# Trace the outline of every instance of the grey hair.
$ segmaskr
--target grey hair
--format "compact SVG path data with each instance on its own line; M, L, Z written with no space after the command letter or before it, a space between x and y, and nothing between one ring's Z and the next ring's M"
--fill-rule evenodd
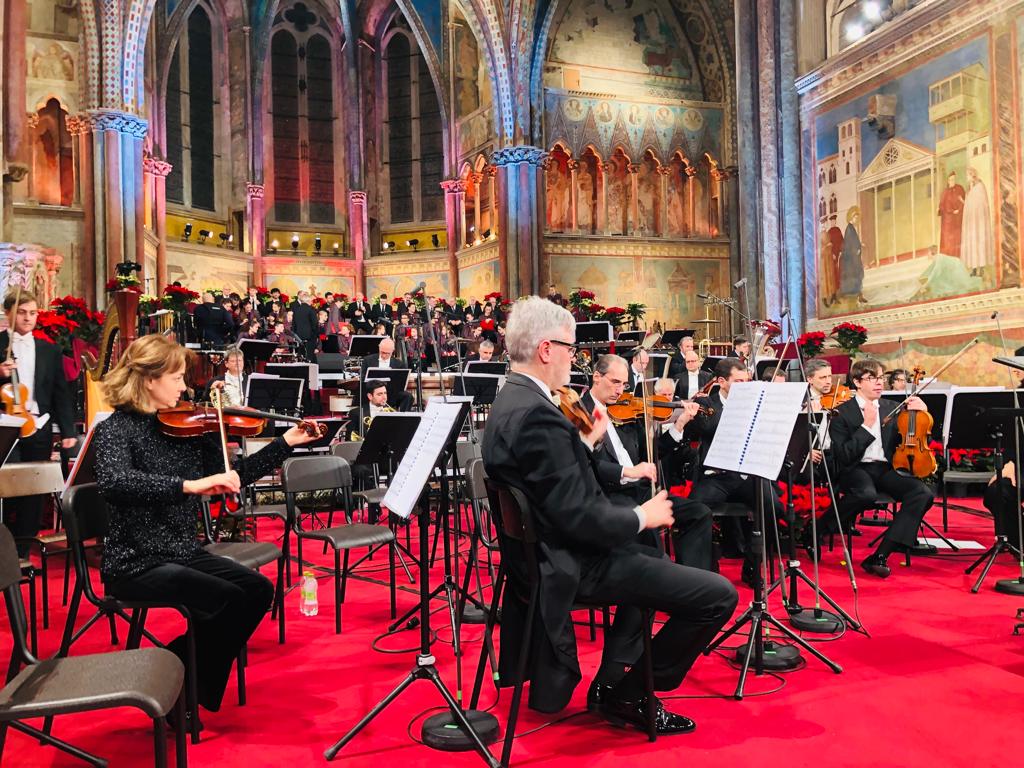
M566 331L575 332L575 321L568 310L544 298L537 296L530 296L519 300L513 306L507 323L505 337L510 359L515 363L526 364L532 361L539 345L546 340L556 331Z
M491 341L487 339L484 339L479 346L482 349L489 349L493 350L495 348L495 344Z
M233 345L227 347L224 352L224 359L226 360L233 357L244 357L243 350L239 346Z
M660 378L655 382L654 389L656 394L659 386L664 387L666 383L669 384L667 388L671 394L674 394L676 382L670 378Z
M825 360L817 358L805 361L804 365L806 377L809 378L824 368L831 368L831 364Z
M605 354L599 357L593 369L595 374L606 375L613 365L617 363L622 363L628 370L628 363L624 358L616 354Z
M381 339L378 345L378 350L386 343L390 342L393 347L396 346L394 342L390 337L386 336Z

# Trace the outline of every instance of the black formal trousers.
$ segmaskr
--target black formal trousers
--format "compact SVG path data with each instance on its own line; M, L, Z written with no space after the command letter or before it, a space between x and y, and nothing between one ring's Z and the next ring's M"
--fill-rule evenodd
M879 491L889 495L900 502L899 509L883 537L894 544L910 547L915 544L919 526L934 499L933 491L919 479L902 475L894 470L889 462L864 462L844 471L840 478L840 485L843 495L839 502L838 509L841 522L845 529L863 511L873 505Z
M756 513L757 495L760 484L757 478L750 476L745 478L735 472L722 472L714 474L699 476L688 498L709 505L727 502L739 503L748 506L752 513ZM738 554L745 557L752 555L750 551L751 522L748 518L726 517L720 521L724 543L728 547L735 548ZM770 502L778 519L784 512L773 484L769 484L770 491ZM770 518L766 518L766 526L771 524ZM766 516L769 512L766 506Z
M644 694L643 664L635 663L640 632L650 631L642 625L640 607L667 613L669 618L652 640L652 663L655 689L661 691L673 690L679 686L700 654L734 612L738 599L736 590L727 579L711 571L679 565L652 550L642 554L642 547L633 547L631 551L614 550L606 555L593 556L584 561L577 596L583 602L598 602L618 605L615 625L605 640L603 660L634 665L616 687L616 693L627 699L637 699Z
M156 601L185 606L191 614L196 640L196 669L199 704L210 711L217 711L220 707L229 677L232 664L271 606L274 594L273 584L262 574L225 558L202 552L186 563L167 563L153 567L139 574L120 578L106 585L107 592L116 598L124 600ZM181 635L166 646L185 662L186 658L185 636Z
M26 557L28 553L29 543L20 539L36 537L40 531L42 514L47 495L36 495L8 499L4 501L4 520L16 540L19 557ZM47 421L37 432L30 437L19 441L10 456L9 462L29 462L48 461L53 451L54 434L51 425L51 421Z
M1012 544L1018 545L1019 539L1021 516L1024 510L1018 508L1018 514L1014 516L1014 509L1018 507L1018 502L1016 488L1008 478L1001 478L996 482L988 485L983 495L984 506L993 514L995 534L1006 536Z

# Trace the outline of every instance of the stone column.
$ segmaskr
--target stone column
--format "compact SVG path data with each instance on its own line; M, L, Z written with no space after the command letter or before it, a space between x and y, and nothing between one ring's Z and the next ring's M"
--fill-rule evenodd
M493 236L497 237L498 229L498 210L496 184L497 168L490 164L486 169L487 182L489 186L489 192L488 196L490 208L490 214L489 221Z
M349 221L352 252L355 259L355 290L365 294L364 260L368 252L368 228L366 191L354 190L349 192Z
M263 262L265 245L264 185L250 182L246 186L246 242L252 257L252 275L253 285L260 286L264 285L264 266Z
M69 117L67 124L69 132L74 138L76 149L76 185L84 216L83 238L79 252L79 263L80 284L75 286L76 293L80 292L89 306L97 306L97 295L96 266L96 207L95 203L93 139L90 120L87 115Z
M609 162L603 162L598 165L601 171L600 180L600 205L601 221L599 225L596 229L607 236L610 232L608 217L608 177L614 166Z
M630 199L628 208L629 214L629 223L626 234L632 236L639 236L639 211L638 188L638 179L639 165L634 163L630 163L626 166L630 181Z
M464 198L466 187L466 181L459 179L443 180L440 185L445 193L445 212L449 282L451 287L450 295L458 298L458 261L457 254L464 237L460 229L461 218L459 210L464 210Z
M37 138L36 133L39 122L39 115L35 112L28 112L26 116L25 126L26 136L24 160L30 168L27 178L27 198L30 203L39 203L36 194L36 180L37 170L35 166L35 145Z
M578 160L570 159L567 164L570 172L570 198L571 220L570 230L574 234L579 234L578 217L578 191L577 176L580 163Z
M471 176L474 192L474 240L478 238L482 239L480 208L481 201L480 186L484 178L484 174L477 172L473 172Z
M157 242L156 265L156 281L155 291L161 291L168 282L167 261L166 216L166 195L165 186L166 178L172 169L172 163L149 156L144 159L144 170L152 186L153 227Z
M684 168L687 179L686 198L685 204L686 206L686 236L690 237L694 236L696 227L696 203L694 191L694 179L697 174L697 168L688 165Z
M492 157L493 164L498 168L499 220L499 256L502 293L510 298L537 292L540 281L541 224L539 176L538 172L546 156L544 149L529 145L514 145L497 150Z
M657 173L659 177L659 189L660 195L658 208L659 214L659 230L658 235L662 238L668 237L668 196L669 178L671 171L671 166L659 165L657 169Z

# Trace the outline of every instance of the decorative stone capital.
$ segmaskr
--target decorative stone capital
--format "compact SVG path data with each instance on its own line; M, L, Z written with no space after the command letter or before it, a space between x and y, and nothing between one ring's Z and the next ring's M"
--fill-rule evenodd
M602 173L607 174L614 170L614 164L610 162L602 162L597 164Z
M486 165L483 171L488 178L492 179L497 176L497 167L493 165Z
M27 176L29 169L29 165L22 163L13 162L8 163L6 171L3 175L3 180L15 183L22 181Z
M33 130L37 128L39 123L39 114L36 112L28 112L27 115L26 120L28 128Z
M472 172L470 176L475 185L479 185L484 179L484 174L481 172Z
M529 145L518 145L501 148L495 151L491 158L492 164L499 167L512 165L527 164L539 167L547 156L547 152L540 148Z
M91 129L95 132L113 131L137 138L144 138L148 131L148 121L138 116L114 110L90 110L87 114Z
M250 182L246 186L246 190L248 199L264 199L265 190L264 185Z
M626 168L628 173L635 175L639 173L640 168L639 164L629 163Z
M685 166L684 170L686 175L691 178L697 175L697 169L692 166Z
M580 161L574 159L570 159L567 163L568 168L572 173L578 170L580 166Z
M672 169L668 166L661 165L656 168L656 173L660 176L667 177L672 174Z
M87 115L69 116L66 120L66 127L70 135L74 136L78 136L86 134L90 132L90 121Z
M440 182L440 186L444 190L446 194L458 194L465 193L467 186L466 181L461 179L448 179Z
M145 155L143 159L143 171L154 176L165 177L170 173L173 167L170 162L156 158L151 155Z
M32 291L44 306L48 306L56 295L57 275L62 265L64 258L60 252L53 248L32 243L0 243L0 293L6 294L8 289L19 286L24 290Z
M365 191L357 190L349 191L349 198L350 204L365 207L367 200L367 195Z

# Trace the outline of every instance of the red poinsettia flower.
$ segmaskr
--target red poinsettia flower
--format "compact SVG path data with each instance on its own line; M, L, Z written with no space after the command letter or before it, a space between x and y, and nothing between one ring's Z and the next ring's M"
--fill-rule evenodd
M669 490L670 495L685 498L689 496L693 487L692 481L685 481L682 485L672 486Z

